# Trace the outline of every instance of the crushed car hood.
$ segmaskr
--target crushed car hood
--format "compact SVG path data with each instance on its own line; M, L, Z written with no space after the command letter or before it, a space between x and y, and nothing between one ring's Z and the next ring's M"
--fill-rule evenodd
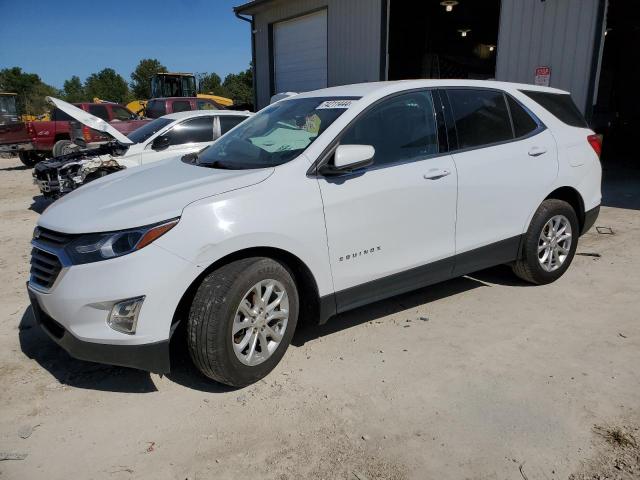
M46 100L84 125L96 130L107 134L111 136L116 140L124 145L128 145L133 143L130 139L116 129L106 121L91 114L75 106L61 100L48 96Z
M38 222L39 226L65 233L83 233L104 232L138 227L151 224L179 216L187 205L197 200L257 184L267 179L274 172L273 168L253 170L226 170L207 168L189 164L175 158L139 167L118 172L90 183L68 194L55 202L45 210Z

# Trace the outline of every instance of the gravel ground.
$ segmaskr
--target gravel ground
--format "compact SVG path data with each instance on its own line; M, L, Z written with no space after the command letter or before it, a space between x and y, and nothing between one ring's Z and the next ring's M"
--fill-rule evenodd
M612 229L593 230L581 238L574 264L563 278L550 286L532 287L519 282L506 267L494 268L362 308L336 318L323 327L307 327L298 332L282 364L262 382L236 391L205 380L186 360L179 360L168 377L73 360L34 326L25 289L29 266L29 238L42 206L28 170L12 159L0 160L0 479L133 478L174 479L439 479L639 479L640 366L640 183L626 174L611 175L598 225Z

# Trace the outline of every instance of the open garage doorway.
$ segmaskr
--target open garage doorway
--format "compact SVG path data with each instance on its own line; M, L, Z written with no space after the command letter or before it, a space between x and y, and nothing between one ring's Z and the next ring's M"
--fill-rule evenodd
M598 82L598 89L591 122L593 128L599 133L604 134L603 159L608 161L616 159L628 158L636 148L635 137L640 128L640 96L637 91L637 85L640 72L637 49L640 44L640 10L635 3L624 0L609 0L606 18L606 33L604 37L603 53ZM639 163L634 161L635 166Z
M446 78L487 79L494 78L495 71L500 10L500 0L424 0L419 2L402 0L389 0L388 15L388 66L387 79L392 80L419 78Z

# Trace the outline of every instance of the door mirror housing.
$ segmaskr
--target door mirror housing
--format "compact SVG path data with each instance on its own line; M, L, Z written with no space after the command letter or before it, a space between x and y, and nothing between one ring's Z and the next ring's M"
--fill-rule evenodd
M326 164L319 168L319 173L326 176L339 175L352 172L359 169L364 168L372 164L375 153L375 148L370 145L339 145L336 149L333 156L333 162Z
M151 145L151 148L156 151L160 151L165 149L169 146L170 140L168 136L164 135L160 135L154 139Z

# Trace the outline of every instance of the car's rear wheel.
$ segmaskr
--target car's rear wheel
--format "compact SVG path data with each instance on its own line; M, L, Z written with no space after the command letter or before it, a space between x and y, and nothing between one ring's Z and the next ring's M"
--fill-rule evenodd
M285 266L271 258L255 257L232 262L214 271L205 277L197 290L189 312L187 329L190 355L195 364L203 374L221 383L239 387L254 383L267 375L279 362L287 350L296 326L299 307L299 297L293 277Z
M522 257L513 265L513 270L520 278L535 284L544 284L553 282L563 275L571 263L576 251L579 232L579 224L575 211L567 202L556 199L547 199L540 206L534 215L524 239Z

